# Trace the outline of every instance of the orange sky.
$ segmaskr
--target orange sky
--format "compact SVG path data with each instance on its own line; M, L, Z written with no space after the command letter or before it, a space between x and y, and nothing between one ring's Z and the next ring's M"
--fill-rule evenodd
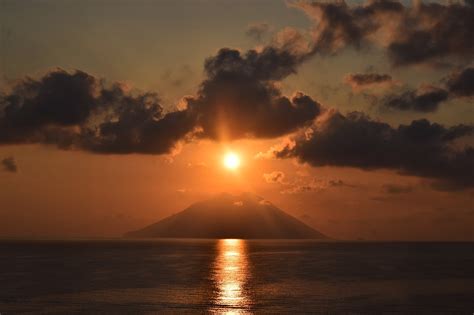
M7 153L14 151L16 159L21 168L17 174L2 173L0 177L0 205L1 213L0 228L3 237L113 237L156 221L168 215L178 212L194 202L204 199L218 192L227 191L233 192L250 191L262 196L284 210L332 237L348 239L474 239L472 228L474 221L472 195L462 192L444 192L432 190L425 180L416 177L400 176L390 171L365 171L349 168L336 168L332 167L314 168L286 160L267 160L254 158L260 151L277 141L241 141L226 145L206 141L185 146L179 154L173 157L133 155L122 156L110 155L96 155L37 146L2 147L0 152ZM233 173L222 166L222 158L228 147L239 153L242 160L242 167ZM282 183L267 183L262 175L282 171L285 175ZM303 192L291 191L294 187L306 185L314 179L318 180L312 190ZM408 191L389 193L385 185L406 186ZM330 187L325 183L331 180L341 180L345 185Z
M285 75L271 73L269 77L252 82L269 95L269 106L241 113L238 109L243 104L217 105L231 119L216 119L214 109L203 106L215 100L199 89L201 83L217 81L209 69L203 67L206 58L219 56L218 50L225 47L235 48L247 62L245 52L254 47L259 54L267 47L278 47L282 38L290 43L292 53L305 55L303 42L315 34L312 14L288 5L285 1L139 1L99 2L89 1L69 3L53 0L31 3L7 0L0 12L2 30L0 74L0 98L13 92L12 87L26 77L38 80L60 66L70 76L77 68L98 81L106 80L105 91L118 81L125 94L146 91L156 92L165 113L180 113L175 108L198 111L201 126L208 126L203 135L191 139L179 138L172 153L148 154L133 151L129 154L99 154L91 148L62 150L53 145L1 142L6 135L0 135L0 161L11 157L19 169L15 172L4 163L0 172L0 237L114 237L157 221L198 201L220 192L254 192L327 235L338 239L474 240L474 214L473 187L468 185L456 190L439 189L433 186L432 174L418 173L412 169L401 176L395 167L346 167L335 166L313 167L292 156L281 159L270 158L267 154L272 147L279 147L307 127L321 113L311 113L308 121L266 133L276 120L290 121L290 114L272 116L275 121L261 119L260 115L287 101L291 110L299 106L291 96L300 90L321 108L321 112L346 114L357 110L371 116L370 123L387 122L395 135L399 126L422 118L445 127L474 125L473 95L450 94L435 111L397 110L377 106L376 101L387 95L434 86L449 89L448 82L454 72L472 66L472 51L460 56L448 52L435 62L394 67L384 44L359 48L350 45L337 53L309 54ZM353 88L346 81L350 73L389 73L392 80L386 85L372 85L370 90ZM237 152L241 159L241 166L233 172L223 168L223 155L229 151ZM266 25L262 38L252 38L248 32L255 25ZM453 144L463 148L474 144L471 134ZM195 108L183 106L183 96L197 96ZM0 101L0 134L2 129L3 105ZM84 125L76 124L66 128L77 131ZM213 128L220 130L219 138L212 134ZM466 174L473 171L468 160ZM237 130L226 130L226 122Z

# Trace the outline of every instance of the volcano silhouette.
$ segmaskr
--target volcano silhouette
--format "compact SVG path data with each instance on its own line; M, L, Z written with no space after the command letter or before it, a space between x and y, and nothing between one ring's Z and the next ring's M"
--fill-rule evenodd
M123 237L134 238L230 238L253 239L327 239L326 236L281 210L261 197L248 193L239 195L221 194L207 200L195 203L180 212L139 230L126 233Z

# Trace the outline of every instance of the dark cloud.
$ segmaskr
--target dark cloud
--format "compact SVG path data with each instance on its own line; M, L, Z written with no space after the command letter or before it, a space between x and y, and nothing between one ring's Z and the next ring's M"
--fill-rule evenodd
M244 54L232 49L221 49L217 55L207 59L205 63L205 70L208 78L202 83L197 96L187 99L187 110L197 117L199 126L202 130L201 136L213 139L226 140L248 137L270 138L284 135L310 123L314 118L320 114L320 104L308 96L300 92L295 93L290 99L282 94L274 80L280 80L295 72L298 65L305 57L267 46L262 52L251 50Z
M15 173L19 170L18 169L15 159L12 157L7 157L2 160L1 163L4 171Z
M398 66L437 61L446 57L453 57L472 58L474 51L474 41L465 39L474 38L474 7L454 3L450 4L426 3L418 2L412 7L406 7L398 1L382 0L375 0L361 5L349 6L344 2L315 2L311 3L303 2L295 5L304 10L316 23L314 34L314 50L321 53L334 53L343 47L350 46L358 48L365 46L370 43L376 43L386 48L394 66Z
M386 107L399 110L410 110L424 112L431 112L437 110L440 103L447 100L450 94L446 90L432 86L425 86L415 90L408 90L398 94L392 94L388 95L383 99L383 103Z
M242 53L239 50L227 48L220 49L216 55L206 59L204 67L207 75L209 79L213 79L224 73L240 74L249 77L264 81L271 80L281 80L292 74L296 73L298 66L309 57L304 54L294 53L288 50L278 49L271 46L266 46L262 51L252 50Z
M351 86L355 90L371 87L389 86L395 84L391 76L387 74L369 73L356 73L352 74L347 74L344 78L345 83Z
M316 21L314 33L314 50L320 53L334 53L346 46L361 47L366 41L368 36L374 33L385 24L382 17L394 14L400 15L405 9L399 2L385 1L375 1L363 6L350 7L343 1L341 2L317 2L309 3L303 2L296 5L301 8L312 18Z
M391 76L387 74L368 73L366 74L350 74L346 76L346 80L352 83L359 85L365 85L390 81L393 80Z
M470 97L474 96L474 68L464 68L466 69L452 73L441 80L446 85L443 87L439 87L428 85L423 85L416 89L408 89L398 93L392 93L385 96L381 102L383 106L394 109L401 110L410 110L422 112L431 112L437 110L442 102L461 97Z
M82 124L88 119L92 112L99 107L99 99L95 95L98 82L95 78L81 71L77 71L71 74L61 70L57 70L49 73L39 80L28 78L18 82L10 93L0 99L0 109L3 109L3 113L0 117L0 142L34 142L34 138L40 137L39 130L50 126L67 127Z
M472 7L464 6L457 4L450 4L444 5L436 3L420 3L404 16L400 27L395 34L396 36L390 44L388 48L390 57L395 65L414 64L448 56L457 56L471 58L474 52L474 42L466 39L469 38L474 38L474 11Z
M150 109L144 108L139 109L132 108L118 114L120 118L115 121L106 121L99 125L99 134L87 134L83 140L83 147L92 151L99 153L116 153L121 154L132 153L161 154L170 153L177 143L185 138L195 127L195 118L185 111L177 111L168 113L159 119L155 119Z
M177 142L195 127L195 119L185 112L180 111L165 113L156 94L149 92L131 92L126 86L116 83L106 87L104 81L82 71L69 72L59 69L47 74L38 80L28 78L17 82L9 93L0 98L0 143L5 144L39 143L54 144L61 148L78 148L103 153L166 153L171 151Z
M472 135L474 131L474 126L459 125L447 128L441 125L424 120L416 120L408 125L401 125L396 129L385 123L373 120L361 113L355 112L345 116L337 112L332 112L324 119L319 119L310 132L298 135L293 138L293 142L273 151L273 155L278 158L297 158L302 162L315 166L346 166L367 169L393 169L404 174L431 178L450 183L459 187L474 187L474 148L469 146L464 148L455 148L453 141L465 136Z
M269 24L261 22L262 23L253 23L249 25L248 26L245 32L246 35L258 42L262 41L263 38L270 32L271 28Z
M157 94L153 92L139 92L119 83L108 84L103 80L81 71L68 72L60 69L54 70L37 80L28 78L17 82L9 93L0 96L0 144L44 143L56 145L61 148L71 148L87 150L99 153L115 153L120 154L135 153L162 154L171 152L180 141L185 141L194 137L202 137L217 140L228 140L246 137L256 137L267 138L281 136L309 124L321 111L319 103L298 91L290 98L282 94L276 82L295 72L298 65L305 61L307 56L296 51L290 51L269 46L260 51L251 50L243 54L236 50L223 49L205 61L206 78L202 83L196 96L185 97L183 109L165 112Z
M279 85L280 81L295 73L300 65L317 53L332 53L347 45L359 47L377 37L375 33L383 29L393 35L385 37L395 41L399 40L397 31L385 29L388 17L403 25L411 18L415 29L433 28L431 21L443 21L457 14L469 30L470 22L465 20L465 15L472 11L471 7L456 5L419 5L409 10L395 1L373 1L365 5L349 7L344 2L301 4L304 10L318 22L313 32L302 32L288 27L277 35L271 44L260 49L243 52L225 47L206 60L204 65L205 77L196 95L184 98L182 110L165 111L157 94L153 92L139 92L117 83L108 84L103 80L81 71L68 72L60 69L51 72L39 79L27 78L16 83L11 91L0 97L0 144L43 143L56 145L61 148L74 148L100 153L138 153L161 154L171 152L179 142L198 137L216 140L230 140L242 138L268 138L282 136L312 124L321 113L321 105L307 95L297 91L292 97L284 96ZM387 100L391 108L411 109L430 111L446 98L444 90L433 88L422 93L408 91L400 97ZM469 87L465 81L452 77L447 82L447 90L457 95L468 95ZM350 77L359 85L389 81L389 75L370 74ZM468 13L460 14L458 8L464 8ZM433 12L442 14L439 18Z
M467 97L474 96L474 68L470 67L464 69L461 71L453 73L445 79L448 90L456 97Z

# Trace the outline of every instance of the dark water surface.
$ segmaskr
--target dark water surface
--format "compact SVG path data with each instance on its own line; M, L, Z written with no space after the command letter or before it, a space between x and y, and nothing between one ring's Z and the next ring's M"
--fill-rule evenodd
M252 313L284 314L289 313L340 313L363 314L372 313L451 314L472 314L474 310L474 243L338 242L213 240L167 240L133 241L118 240L98 241L0 241L0 311L2 315L26 312L67 314L76 313L177 313L225 313L229 314Z

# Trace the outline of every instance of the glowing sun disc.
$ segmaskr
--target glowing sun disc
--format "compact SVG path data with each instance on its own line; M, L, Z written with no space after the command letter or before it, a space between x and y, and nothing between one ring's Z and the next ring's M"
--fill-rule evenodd
M240 165L240 159L238 155L234 153L230 152L231 153L227 153L224 157L223 163L225 167L231 170L233 170L237 169Z

